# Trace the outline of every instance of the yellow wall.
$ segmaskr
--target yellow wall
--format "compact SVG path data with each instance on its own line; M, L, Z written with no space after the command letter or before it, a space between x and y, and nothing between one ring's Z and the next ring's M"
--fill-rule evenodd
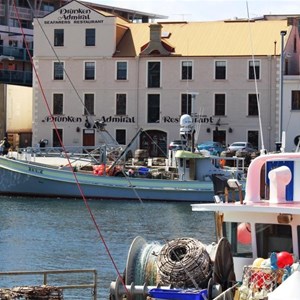
M11 133L22 132L32 132L32 87L27 87L11 85L7 85L7 132Z

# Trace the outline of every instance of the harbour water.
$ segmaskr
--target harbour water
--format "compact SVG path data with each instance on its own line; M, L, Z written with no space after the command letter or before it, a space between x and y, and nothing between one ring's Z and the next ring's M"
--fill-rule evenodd
M96 269L98 273L98 299L108 299L110 282L116 280L117 274L97 231L83 200L10 197L0 196L0 271L28 271L62 269ZM109 200L98 201L89 200L88 204L101 232L112 257L120 273L123 273L126 263L127 254L131 243L136 236L142 236L148 242L159 241L162 245L167 240L179 237L194 237L207 244L215 241L214 221L213 214L192 212L190 204L186 203L157 202L121 201ZM0 281L0 287L10 283L8 279ZM92 297L78 296L78 299L90 299Z

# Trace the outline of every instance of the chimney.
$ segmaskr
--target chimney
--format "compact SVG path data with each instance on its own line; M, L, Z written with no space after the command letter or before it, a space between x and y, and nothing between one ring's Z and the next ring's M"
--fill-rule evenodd
M153 53L163 55L170 55L170 53L163 45L161 39L161 35L162 25L160 24L151 24L149 25L150 31L150 40L148 44L144 50L143 49L141 55L148 55Z
M158 24L150 24L150 41L155 42L159 42L160 44L161 40L161 31L162 25Z

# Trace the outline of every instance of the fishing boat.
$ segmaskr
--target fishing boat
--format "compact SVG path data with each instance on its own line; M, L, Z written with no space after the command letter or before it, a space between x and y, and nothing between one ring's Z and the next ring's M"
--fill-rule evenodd
M146 295L154 299L233 299L237 300L264 299L274 300L285 299L293 300L300 298L297 291L300 277L300 267L298 259L300 248L300 192L298 184L300 173L300 153L273 153L259 156L253 160L249 166L246 185L245 198L238 201L227 201L224 195L216 195L214 203L191 204L193 212L213 212L215 216L216 242L209 245L203 245L200 241L190 238L180 238L168 241L163 245L147 242L141 237L136 238L129 249L124 278L111 282L111 291L112 299L120 300L126 295L134 295L135 299L146 299Z
M86 158L75 159L74 155L70 160L57 156L34 156L23 154L26 158L17 156L0 156L0 193L3 194L27 196L80 198L82 193L88 198L103 199L120 199L127 200L132 199L197 202L208 201L213 201L214 191L214 185L211 179L212 175L233 178L237 175L234 170L219 167L218 163L212 163L212 157L186 151L176 151L176 158L179 167L175 168L167 166L162 167L134 166L121 166L117 164L107 165L103 161L99 162L99 149L97 160L88 162Z
M213 202L215 186L219 177L227 179L240 178L244 183L235 188L243 191L245 180L244 158L240 157L216 157L202 153L196 153L186 150L169 151L169 159L163 159L165 163L161 166L153 166L153 158L149 159L147 154L136 166L132 159L129 164L126 158L131 146L139 136L143 129L138 131L132 141L125 147L121 147L105 129L105 124L100 124L97 128L103 140L108 142L92 149L86 149L66 146L59 149L36 148L32 147L0 157L0 193L5 194L27 196L81 198L83 194L86 198L101 199L146 200L201 202ZM183 124L180 129L181 134L185 135L191 131L191 117L187 115L182 115ZM226 167L226 160L233 162L234 167Z

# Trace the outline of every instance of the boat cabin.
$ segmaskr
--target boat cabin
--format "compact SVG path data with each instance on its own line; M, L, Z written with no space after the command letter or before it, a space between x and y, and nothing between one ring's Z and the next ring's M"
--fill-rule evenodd
M296 185L299 175L300 155L295 153L289 154L282 153L261 156L255 159L249 167L246 186L245 199L243 202L225 203L221 202L212 204L192 204L192 211L211 211L215 212L216 231L218 241L223 237L226 237L230 243L234 260L234 269L238 282L242 279L244 266L251 265L256 258L269 258L272 252L278 253L283 251L291 253L296 257L300 256L300 244L299 240L300 234L300 198L297 198L299 188ZM264 178L264 184L261 183Z

